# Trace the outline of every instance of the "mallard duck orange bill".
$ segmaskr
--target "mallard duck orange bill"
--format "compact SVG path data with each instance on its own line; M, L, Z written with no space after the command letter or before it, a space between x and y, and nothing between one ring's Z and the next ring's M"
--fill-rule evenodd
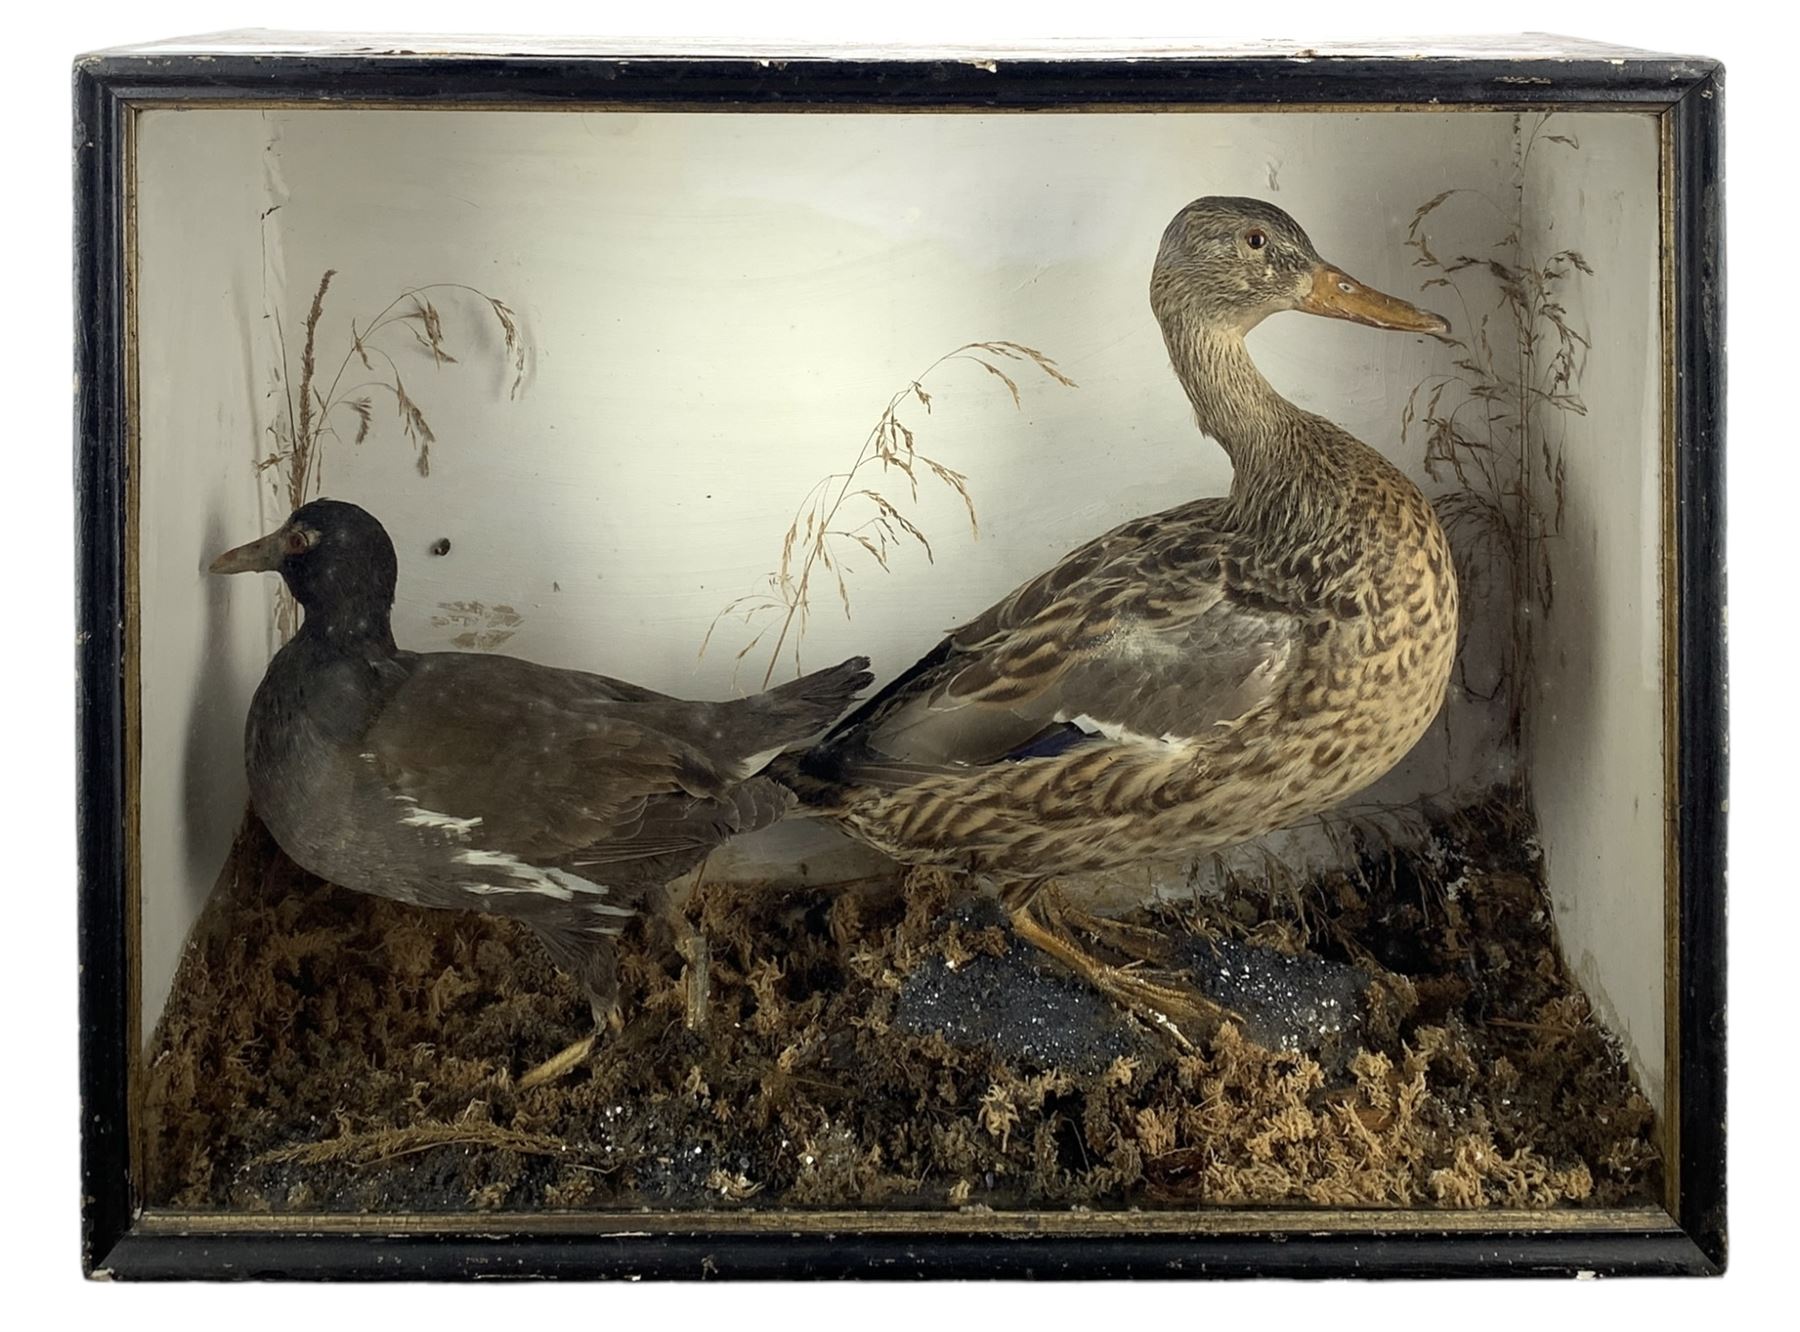
M1301 310L1322 316L1340 318L1383 329L1441 334L1450 332L1449 322L1440 316L1368 286L1333 267L1322 266L1314 270L1312 292L1298 304Z

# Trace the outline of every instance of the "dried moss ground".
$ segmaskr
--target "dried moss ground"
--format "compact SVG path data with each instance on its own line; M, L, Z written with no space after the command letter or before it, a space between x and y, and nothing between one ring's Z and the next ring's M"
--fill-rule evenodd
M636 941L622 954L626 1023L591 1064L559 1083L521 1092L520 1073L585 1033L587 1006L522 929L474 915L420 912L334 888L297 870L252 826L183 963L151 1056L147 1081L149 1190L153 1203L196 1209L361 1211L653 1207L1353 1205L1540 1208L1650 1201L1661 1185L1651 1110L1560 962L1520 800L1505 793L1437 823L1412 851L1368 844L1356 868L1271 894L1267 880L1135 915L1190 961L1230 954L1241 1000L1281 989L1293 1014L1314 1015L1348 992L1353 1013L1296 1038L1250 1016L1198 1033L1194 1052L1180 1055L1020 944L968 886L934 874L837 893L700 888L687 908L711 944L709 1020L690 1031L679 958Z

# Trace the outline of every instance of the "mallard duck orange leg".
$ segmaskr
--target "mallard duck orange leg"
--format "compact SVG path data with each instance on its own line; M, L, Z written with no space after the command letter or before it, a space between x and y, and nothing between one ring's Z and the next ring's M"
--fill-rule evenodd
M1022 894L1005 895L1014 934L1063 964L1186 1054L1195 1047L1183 1028L1194 1030L1211 1021L1235 1019L1236 1015L1187 985L1151 978L1136 969L1139 962L1167 960L1157 935L1079 912L1070 912L1054 894L1045 895L1042 921L1034 909L1038 895L1034 889ZM1100 960L1074 941L1077 926L1105 939L1122 952L1139 954L1135 962L1120 966Z

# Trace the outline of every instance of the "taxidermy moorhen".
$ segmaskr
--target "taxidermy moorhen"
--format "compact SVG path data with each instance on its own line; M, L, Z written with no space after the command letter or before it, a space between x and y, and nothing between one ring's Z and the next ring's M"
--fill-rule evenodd
M794 801L784 786L759 774L774 757L826 727L872 681L861 656L751 697L721 702L686 701L607 677L492 654L408 651L397 647L389 624L398 571L394 546L379 521L354 504L322 499L300 507L278 531L217 557L211 572L278 571L305 613L301 629L275 656L253 698L245 732L251 805L285 853L300 866L339 885L420 906L474 909L513 917L531 928L557 963L580 982L602 1027L617 1003L615 937L640 907L660 907L665 883L696 866L726 838L778 821ZM593 1046L591 1037L535 1071L537 1080L571 1066Z
M1429 501L1397 467L1334 424L1285 400L1257 371L1244 339L1268 315L1291 309L1409 333L1447 333L1444 319L1366 286L1322 259L1301 227L1281 209L1253 199L1207 197L1185 206L1167 227L1151 274L1150 302L1199 427L1223 446L1235 469L1231 491L1137 519L1096 538L973 619L851 716L784 776L805 800L869 844L906 863L952 865L998 877L1018 931L1183 1043L1171 1015L1203 1015L1199 997L1099 961L1069 941L1064 912L1052 899L1045 923L1030 910L1035 887L1049 876L1193 854L1252 838L1327 809L1384 775L1423 735L1445 697L1457 640L1458 590L1448 542Z

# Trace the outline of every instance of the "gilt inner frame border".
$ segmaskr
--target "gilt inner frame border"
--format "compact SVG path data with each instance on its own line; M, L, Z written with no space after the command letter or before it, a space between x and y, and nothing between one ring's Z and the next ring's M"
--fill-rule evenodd
M1715 1272L1723 1269L1723 741L1722 404L1718 121L1723 79L1715 66L1644 58L1671 86L1618 97L1560 94L1554 82L1485 100L1426 96L1285 103L1277 90L1215 101L1085 100L1059 87L1057 73L1081 83L1118 61L1014 62L1008 70L1014 102L864 100L844 94L785 102L775 96L606 97L594 66L758 66L757 60L600 60L564 67L569 97L458 96L458 65L547 67L535 62L418 56L382 60L373 74L443 80L451 89L338 96L333 78L362 62L282 56L132 56L77 65L77 120L92 112L78 150L78 426L83 940L84 1266L122 1276L243 1275L226 1253L290 1252L286 1275L472 1276L538 1236L556 1251L520 1256L524 1271L565 1271L564 1245L589 1238L603 1247L574 1260L577 1273L684 1274L696 1260L717 1265L708 1243L742 1248L729 1266L744 1275L910 1268L945 1275L997 1274L1007 1263L977 1252L1029 1238L1087 1246L1019 1269L1039 1275L1395 1273L1445 1275L1521 1271ZM688 1211L338 1215L242 1215L143 1209L141 970L139 502L136 133L139 112L170 107L346 110L965 114L1530 111L1544 108L1657 115L1660 303L1666 1097L1658 1118L1666 1166L1664 1207L1572 1211L1258 1208L1157 1212ZM1330 98L1354 89L1343 67L1376 67L1412 92L1421 64L1352 56L1319 62L1306 95ZM110 761L117 781L116 873L94 835L96 766ZM1218 1239L1229 1252L1143 1266L1129 1242ZM1169 96L1203 96L1209 85L1183 82L1179 71L1218 62L1161 60L1128 65L1132 82L1156 76ZM115 692L116 749L93 735L95 691L110 679ZM883 1245L914 1236L952 1245L948 1252L882 1257ZM823 69L846 81L855 62L820 62L779 71L804 85ZM95 638L114 581L116 641ZM827 1242L810 1258L781 1248L806 1236ZM1430 61L1435 82L1459 65L1525 62ZM1323 1252L1290 1269L1275 1247L1296 1259L1317 1240ZM122 1122L100 1130L103 1102L117 1106ZM112 954L114 976L91 975ZM1290 65L1266 55L1240 65ZM994 77L957 60L959 74ZM95 991L115 995L110 1014ZM345 1247L381 1240L361 1255Z

